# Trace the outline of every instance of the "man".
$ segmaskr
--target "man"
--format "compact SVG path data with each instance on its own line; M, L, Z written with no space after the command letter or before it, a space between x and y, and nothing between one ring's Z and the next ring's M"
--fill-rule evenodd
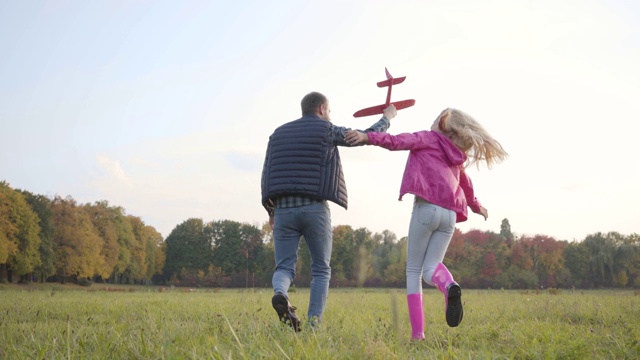
M327 201L331 201L347 209L347 192L337 146L352 146L343 139L349 129L331 124L329 102L325 96L317 92L310 92L301 101L302 117L278 127L269 139L261 180L262 203L269 215L269 221L273 229L276 268L272 280L274 292L272 304L281 320L300 332L300 321L295 312L296 308L289 303L288 290L294 279L300 238L304 237L310 252L312 277L308 313L308 318L312 326L320 325L325 308L331 272L330 263L332 248L332 231L330 211ZM391 119L396 115L396 108L392 104L384 110L382 118L365 131L385 132L389 127Z

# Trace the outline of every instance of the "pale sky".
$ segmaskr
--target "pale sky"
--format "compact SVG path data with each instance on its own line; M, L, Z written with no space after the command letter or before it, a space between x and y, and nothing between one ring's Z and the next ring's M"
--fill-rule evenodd
M457 228L498 231L505 217L516 235L548 235L560 240L581 240L589 233L615 231L628 234L640 232L640 162L637 155L640 101L640 1L511 1L337 0L319 1L0 1L0 179L17 188L53 197L70 195L80 203L106 200L141 218L167 237L174 227L191 217L262 224L268 218L260 203L260 176L268 137L277 126L300 117L300 100L307 92L320 91L330 99L333 124L354 128L368 128L378 117L353 118L354 111L384 102L387 90L375 87L387 67L394 77L407 76L404 83L393 87L392 100L416 99L416 106L399 111L388 132L393 134L426 130L444 107L456 107L475 117L507 150L510 159L492 169L469 169L478 198L489 211L488 221L474 214ZM349 210L332 204L333 225L349 225L406 236L412 203L411 195L397 201L407 153L368 147L340 149L349 195Z

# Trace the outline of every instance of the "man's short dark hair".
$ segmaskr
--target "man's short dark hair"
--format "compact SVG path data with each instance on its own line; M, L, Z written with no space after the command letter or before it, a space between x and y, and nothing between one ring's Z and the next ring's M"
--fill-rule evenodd
M320 106L327 103L327 98L322 94L318 92L312 92L306 95L305 95L301 102L301 109L303 115L315 115L317 112Z

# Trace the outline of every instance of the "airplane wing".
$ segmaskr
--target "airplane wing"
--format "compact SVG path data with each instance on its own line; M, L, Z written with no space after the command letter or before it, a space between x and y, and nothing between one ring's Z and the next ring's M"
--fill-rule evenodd
M406 78L406 76L403 77L387 79L387 80L379 82L377 84L378 87L387 87L391 85L394 85L402 83Z
M358 111L353 114L354 117L361 117L379 114L382 114L384 109L389 105L382 104L363 109ZM416 103L414 99L410 99L408 100L404 100L395 102L391 102L396 108L398 110L404 109L412 106Z

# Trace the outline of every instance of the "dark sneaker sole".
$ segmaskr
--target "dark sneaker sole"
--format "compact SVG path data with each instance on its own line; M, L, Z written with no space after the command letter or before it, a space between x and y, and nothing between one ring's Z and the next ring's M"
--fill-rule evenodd
M463 308L461 298L461 290L460 286L456 284L452 284L448 289L448 300L446 312L446 319L447 323L450 327L454 327L458 326L461 322L463 317Z
M275 294L272 299L272 306L276 311L281 321L290 326L297 332L301 331L300 321L290 305L289 301L284 295L280 294Z

